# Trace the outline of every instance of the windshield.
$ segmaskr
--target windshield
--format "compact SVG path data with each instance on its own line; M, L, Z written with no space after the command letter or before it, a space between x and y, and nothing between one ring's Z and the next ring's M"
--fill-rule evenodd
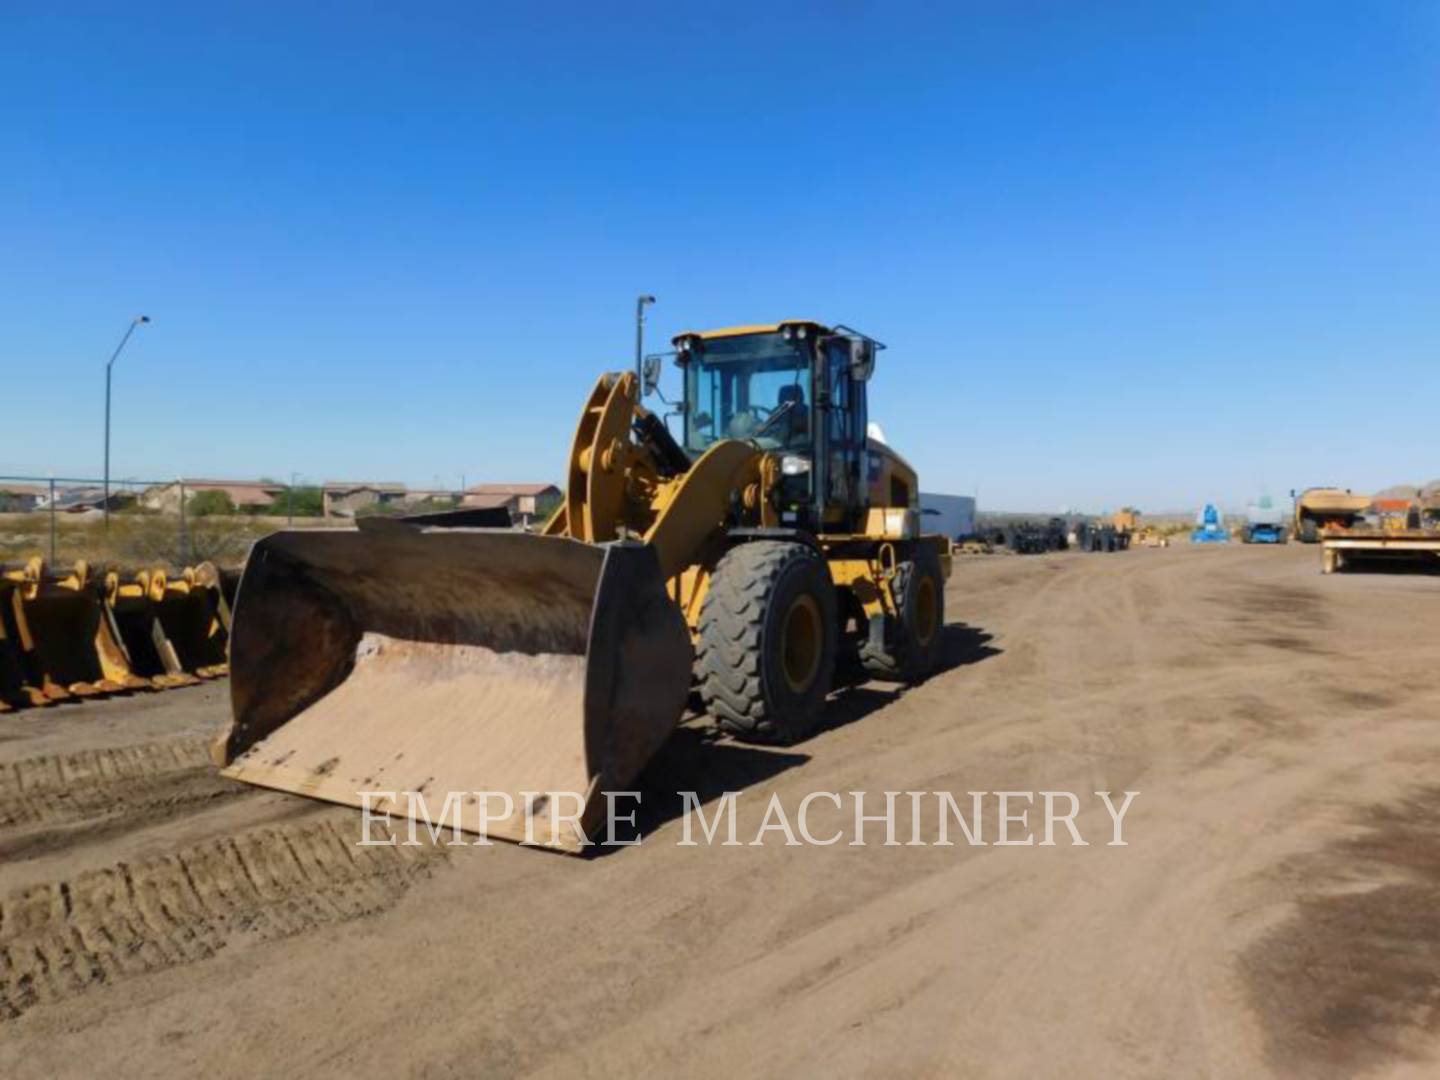
M688 450L701 453L719 439L753 439L762 449L801 448L809 446L811 367L809 345L805 340L786 341L779 333L760 333L699 341L686 368L686 404L685 443Z

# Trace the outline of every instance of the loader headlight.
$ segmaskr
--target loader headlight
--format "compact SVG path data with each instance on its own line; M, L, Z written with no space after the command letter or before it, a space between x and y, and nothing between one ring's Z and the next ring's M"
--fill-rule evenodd
M796 455L785 455L781 461L781 471L784 476L794 476L809 473L811 468L811 463L808 458Z

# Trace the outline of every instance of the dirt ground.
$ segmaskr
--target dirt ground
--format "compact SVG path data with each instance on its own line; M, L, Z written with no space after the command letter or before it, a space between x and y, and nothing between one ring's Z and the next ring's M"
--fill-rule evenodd
M584 860L506 845L359 847L359 813L232 784L215 776L204 747L226 714L224 685L0 716L0 1073L12 1077L119 1075L723 1075L1168 1076L1434 1076L1440 1068L1440 682L1440 576L1320 575L1314 547L1238 547L958 560L949 589L946 670L908 693L869 683L837 692L821 732L795 748L768 751L714 738L699 720L683 726L644 780L643 843ZM970 791L1078 792L1080 847L1061 828L1055 846L905 845L883 847L883 824L856 847L844 813L817 802L812 833L847 832L835 846L786 846L776 830L759 846L684 846L678 791L737 792L738 838L753 840L773 793L792 816L808 792L951 791L967 810ZM1117 847L1097 791L1136 791ZM917 839L937 839L935 814L925 811ZM992 803L981 839L997 838Z

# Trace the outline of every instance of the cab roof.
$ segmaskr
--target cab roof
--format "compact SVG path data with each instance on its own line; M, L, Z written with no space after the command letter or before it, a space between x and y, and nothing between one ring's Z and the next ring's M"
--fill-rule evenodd
M772 324L753 324L698 331L687 331L677 334L672 340L674 344L685 338L697 337L703 340L709 340L754 334L779 332L784 326L797 326L802 325L815 328L822 333L830 333L829 327L815 320L803 319L788 319Z

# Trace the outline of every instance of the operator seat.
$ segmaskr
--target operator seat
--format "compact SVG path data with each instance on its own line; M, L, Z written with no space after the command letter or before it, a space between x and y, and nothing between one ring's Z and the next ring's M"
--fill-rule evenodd
M777 408L789 408L786 422L793 433L803 433L808 432L809 412L805 405L803 388L797 384L788 384L780 388L777 395Z

